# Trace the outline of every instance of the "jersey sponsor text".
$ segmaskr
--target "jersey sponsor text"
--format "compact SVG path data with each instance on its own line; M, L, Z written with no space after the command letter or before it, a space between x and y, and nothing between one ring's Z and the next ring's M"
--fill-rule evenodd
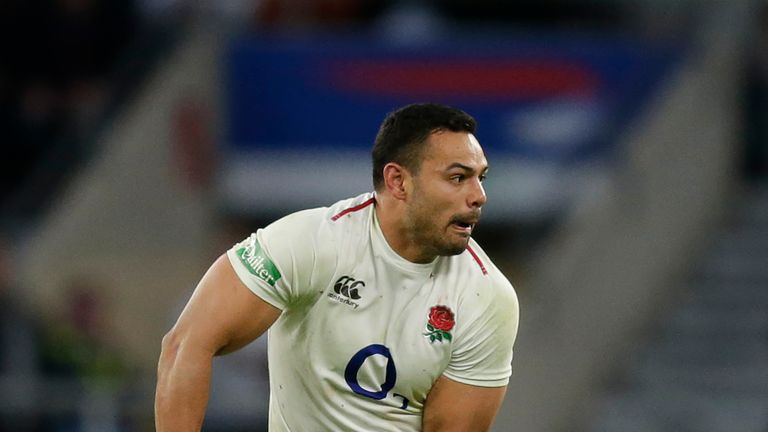
M282 277L273 262L264 254L262 249L257 240L255 238L250 240L248 245L240 248L236 251L237 255L250 272L267 283L272 286Z

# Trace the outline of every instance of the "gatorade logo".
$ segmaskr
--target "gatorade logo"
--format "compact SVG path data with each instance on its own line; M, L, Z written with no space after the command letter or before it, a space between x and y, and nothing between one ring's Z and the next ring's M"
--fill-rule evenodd
M272 286L281 278L281 274L271 260L266 255L254 235L247 242L247 244L237 249L236 254L249 272L266 282Z

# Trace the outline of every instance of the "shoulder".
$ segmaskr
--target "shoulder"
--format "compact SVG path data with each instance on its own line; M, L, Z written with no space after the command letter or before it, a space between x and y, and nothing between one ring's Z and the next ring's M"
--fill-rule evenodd
M285 216L269 224L264 230L268 232L272 235L278 235L285 238L302 237L311 232L316 231L321 227L327 208L315 208L298 211Z
M325 231L331 230L333 226L357 219L365 219L359 217L355 218L352 216L360 216L368 207L372 207L375 199L372 193L367 193L351 198L339 201L328 207L320 207L298 211L285 216L270 224L264 229L271 235L279 235L286 239L308 239L307 235L314 234L321 234Z
M374 193L365 193L352 198L340 201L329 207L326 216L330 222L341 223L355 221L364 221L375 206L376 200Z
M471 287L466 290L469 297L476 306L483 306L489 308L502 310L517 316L519 309L518 299L514 287L507 277L502 273L476 241L470 239L467 250L459 256L463 272L468 273Z
M351 217L365 207L361 205L373 196L362 196L338 202L331 206L304 210L289 214L260 229L241 242L232 247L228 252L229 259L238 274L248 287L270 303L282 309L296 304L300 299L313 298L317 292L313 287L325 287L332 278L341 259L355 254L345 254L349 238L365 238L353 234L361 231L349 224L356 223L365 228L368 218Z
M280 260L292 257L296 258L303 257L302 261L310 259L324 261L331 259L336 255L336 251L346 242L346 238L352 234L358 232L368 226L369 217L365 217L367 209L373 207L374 199L371 193L340 201L330 206L303 210L290 214L272 223L265 228L257 232L258 241L263 244L271 255Z

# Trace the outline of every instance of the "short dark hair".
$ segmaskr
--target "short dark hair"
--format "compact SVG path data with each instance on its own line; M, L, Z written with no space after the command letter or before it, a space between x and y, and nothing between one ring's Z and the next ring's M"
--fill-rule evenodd
M421 164L424 145L431 134L436 132L445 131L474 133L476 128L476 122L473 117L461 110L443 105L432 103L408 105L388 114L381 125L372 147L373 185L375 190L379 190L383 183L383 169L386 164L392 162L402 165L414 174L417 174Z

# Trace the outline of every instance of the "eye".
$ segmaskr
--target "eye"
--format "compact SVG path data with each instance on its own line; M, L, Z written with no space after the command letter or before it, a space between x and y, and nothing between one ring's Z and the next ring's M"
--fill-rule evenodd
M450 180L454 183L461 183L465 178L466 177L462 174L455 174L450 177Z
M485 174L481 174L479 177L479 181L482 182L487 178L487 175Z

